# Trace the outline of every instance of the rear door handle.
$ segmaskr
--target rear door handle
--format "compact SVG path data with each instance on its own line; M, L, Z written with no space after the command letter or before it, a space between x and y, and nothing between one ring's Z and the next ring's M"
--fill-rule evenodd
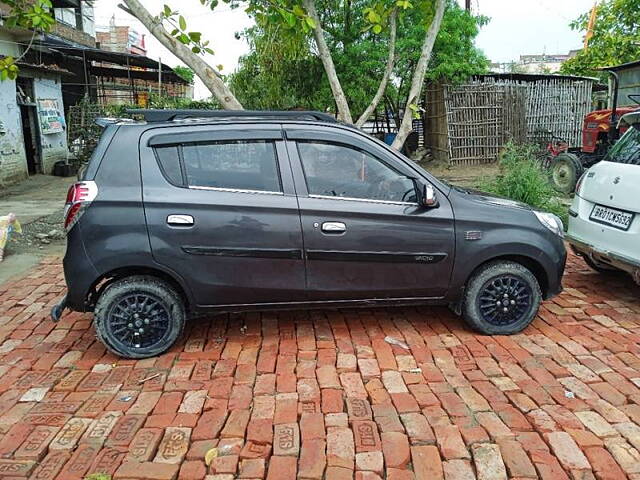
M323 222L321 229L323 233L332 234L340 234L346 232L346 225L341 222Z
M171 226L190 226L194 225L194 219L191 215L179 214L172 214L167 217L167 224Z

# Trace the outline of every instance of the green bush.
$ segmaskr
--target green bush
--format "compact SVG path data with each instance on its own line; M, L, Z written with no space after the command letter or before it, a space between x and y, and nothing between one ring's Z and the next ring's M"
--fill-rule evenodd
M539 148L534 145L517 145L509 142L499 158L500 173L494 179L485 179L480 186L483 191L525 203L536 209L553 213L559 216L566 226L567 220L567 208L558 201L556 194L549 182L548 175L541 167L536 157Z

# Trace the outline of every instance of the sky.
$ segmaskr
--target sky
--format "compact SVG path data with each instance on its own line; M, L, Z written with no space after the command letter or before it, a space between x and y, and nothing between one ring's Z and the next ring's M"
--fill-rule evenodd
M472 11L490 17L490 21L482 30L477 39L477 44L493 62L507 62L515 60L522 54L561 54L580 47L582 43L581 33L572 31L568 23L593 6L595 0L472 0ZM215 55L206 55L205 60L214 65L223 65L222 73L230 73L236 68L239 57L249 50L245 41L235 39L234 34L250 26L251 22L241 9L232 10L223 4L213 12L202 6L198 0L165 0L173 7L179 9L188 21L189 29L202 32L204 37L210 40ZM96 26L107 26L113 14L117 25L132 25L143 34L147 31L138 21L117 7L119 0L97 0L95 4ZM161 57L163 62L171 66L180 65L180 61L161 45L148 33L146 43L149 57L155 59ZM159 0L141 0L142 4L154 15L160 11L164 2ZM198 79L195 86L195 98L200 99L211 95ZM465 0L459 0L462 5Z

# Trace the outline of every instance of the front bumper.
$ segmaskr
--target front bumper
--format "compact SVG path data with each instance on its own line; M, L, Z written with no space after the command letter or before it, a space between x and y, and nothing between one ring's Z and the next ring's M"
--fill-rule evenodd
M640 284L640 261L606 250L599 248L573 236L567 234L566 239L575 252L579 255L587 256L597 263L603 263L611 266L631 274L636 282Z

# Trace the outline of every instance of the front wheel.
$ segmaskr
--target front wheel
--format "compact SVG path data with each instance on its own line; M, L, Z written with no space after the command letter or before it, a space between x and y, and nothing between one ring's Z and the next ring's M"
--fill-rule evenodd
M532 321L537 313L542 299L541 289L537 280L530 270L518 263L507 261L495 261L480 267L469 280L465 291L462 308L463 317L472 328L484 334L496 335L506 335L518 333L528 326Z
M115 281L106 288L98 300L94 312L94 320L97 336L110 351L122 357L138 359L156 356L168 350L180 336L184 327L186 315L185 306L181 296L169 285L158 278L147 276L133 276Z
M550 172L550 177L553 188L557 191L565 194L569 194L574 192L578 180L583 173L584 169L580 160L577 156L571 153L564 152L555 157Z

